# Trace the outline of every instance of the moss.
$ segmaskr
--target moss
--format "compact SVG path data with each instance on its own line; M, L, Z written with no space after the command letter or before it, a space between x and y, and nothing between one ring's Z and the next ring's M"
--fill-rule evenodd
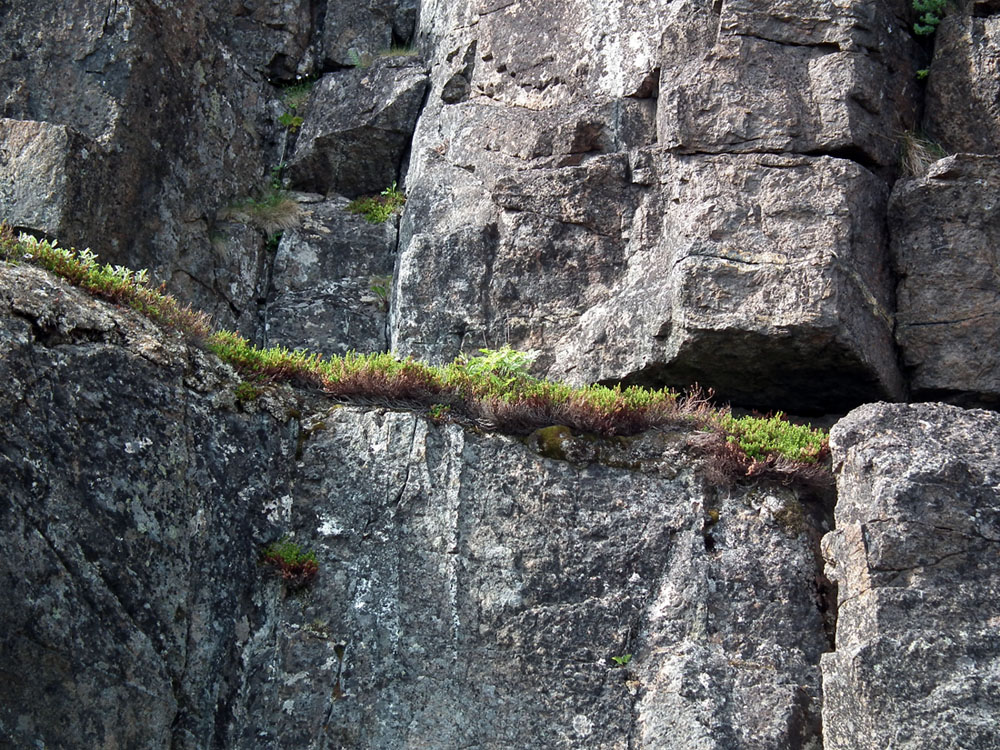
M569 428L563 425L553 425L536 430L529 438L529 444L533 445L538 452L545 457L555 460L566 461L567 457L566 442L573 440L573 433Z
M776 523L793 536L797 536L808 530L809 526L803 506L799 501L792 499L788 499L780 508L772 513L772 517Z

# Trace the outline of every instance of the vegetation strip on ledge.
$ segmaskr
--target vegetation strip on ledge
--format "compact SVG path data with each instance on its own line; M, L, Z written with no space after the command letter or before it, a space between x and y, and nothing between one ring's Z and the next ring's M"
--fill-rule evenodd
M425 409L430 415L459 414L495 430L523 434L551 424L604 436L633 435L655 427L683 424L703 430L710 438L701 445L722 473L734 476L780 476L816 480L829 472L823 464L829 450L826 432L786 421L780 413L770 418L733 417L727 409L715 409L698 392L685 398L669 390L656 391L638 387L573 386L534 378L527 372L532 358L507 347L497 351L481 350L481 356L463 356L446 366L431 366L410 359L400 360L387 353L333 357L282 348L259 349L237 334L225 330L213 331L206 315L181 304L164 289L149 286L147 272L99 263L89 249L79 252L24 234L16 238L8 226L0 224L0 260L30 262L64 278L96 296L131 307L157 323L180 332L233 366L243 377L255 384L289 381L317 387L329 395L347 400L400 403Z

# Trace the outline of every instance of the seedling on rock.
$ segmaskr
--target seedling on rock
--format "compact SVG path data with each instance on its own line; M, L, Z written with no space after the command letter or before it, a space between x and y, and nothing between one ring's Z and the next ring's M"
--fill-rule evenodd
M286 585L291 590L297 590L310 583L315 577L318 571L318 564L313 551L303 551L299 545L284 537L278 541L268 546L264 552L263 561L276 567Z

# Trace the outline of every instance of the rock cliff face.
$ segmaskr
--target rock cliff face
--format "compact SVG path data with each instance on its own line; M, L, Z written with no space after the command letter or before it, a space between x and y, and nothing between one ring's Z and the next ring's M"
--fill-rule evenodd
M0 567L0 744L14 747L331 748L999 748L997 679L997 417L989 412L899 401L936 398L966 407L996 407L1000 153L997 70L1000 4L966 0L950 5L932 41L913 36L910 2L764 0L522 1L382 0L352 6L319 0L104 0L87 4L15 1L0 5L0 216L16 228L96 250L105 261L148 268L175 293L261 343L333 352L387 350L435 361L502 343L537 352L536 373L569 381L710 387L739 405L811 414L852 412L832 432L837 494L765 484L713 486L681 432L659 432L609 444L560 434L560 448L433 423L409 412L337 406L288 389L237 400L235 374L198 348L26 266L0 267L0 466L4 560ZM312 587L292 592L260 562L262 547L287 533L316 552L321 572ZM406 209L378 226L347 210L349 201L396 185L407 192Z

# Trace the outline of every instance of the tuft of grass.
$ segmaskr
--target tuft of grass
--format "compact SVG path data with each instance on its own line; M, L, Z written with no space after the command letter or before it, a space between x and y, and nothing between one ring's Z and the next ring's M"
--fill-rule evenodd
M396 181L391 186L382 191L378 196L363 197L351 201L346 208L348 212L362 216L368 223L379 224L383 223L401 210L406 201L406 195L397 189Z
M282 103L288 112L295 112L304 108L312 92L315 85L315 80L310 79L306 79L283 88L281 97Z
M280 347L258 348L238 334L225 330L211 331L207 316L179 303L162 289L148 286L148 273L110 265L101 266L89 250L79 252L23 234L15 238L9 227L0 224L0 260L32 262L99 296L135 309L156 322L180 331L236 369L245 383L238 386L238 398L249 398L267 383L290 382L316 389L341 400L425 410L435 420L446 418L469 422L486 429L525 435L550 425L602 436L628 436L655 428L679 425L702 430L691 443L710 459L706 465L711 478L723 482L742 477L766 477L824 482L829 480L827 435L824 431L790 423L780 413L772 417L733 417L728 410L711 407L710 396L697 390L685 397L667 389L593 385L578 387L534 377L529 371L533 356L506 346L499 350L481 349L477 355L464 355L445 366L431 366L409 358L400 360L388 353L360 354L353 352L334 357Z
M285 191L274 186L273 182L264 190L259 198L247 198L230 205L220 212L220 218L245 224L258 228L269 236L280 232L298 227L301 222L303 212L301 206Z
M315 555L312 551L302 550L300 546L286 537L282 538L265 548L262 557L263 561L274 566L281 575L284 582L291 589L299 589L311 582L318 572L318 565Z
M394 45L387 49L382 50L377 54L381 58L388 58L411 57L419 55L419 49L409 45Z
M899 138L900 146L900 165L905 176L915 177L923 176L934 162L947 156L947 152L936 142L919 133L908 131L901 134Z

